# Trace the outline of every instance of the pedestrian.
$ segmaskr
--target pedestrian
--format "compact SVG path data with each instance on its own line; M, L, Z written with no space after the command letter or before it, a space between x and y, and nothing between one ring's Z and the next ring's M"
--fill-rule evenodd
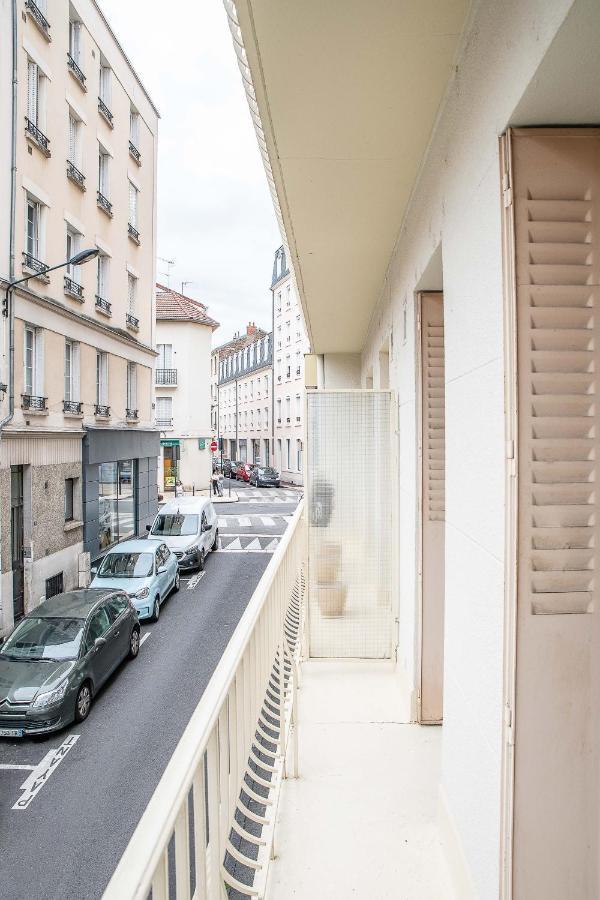
M175 497L179 497L184 495L184 489L183 484L181 480L177 480L175 484Z
M212 487L212 492L214 496L219 496L219 475L217 471L213 471L211 479Z

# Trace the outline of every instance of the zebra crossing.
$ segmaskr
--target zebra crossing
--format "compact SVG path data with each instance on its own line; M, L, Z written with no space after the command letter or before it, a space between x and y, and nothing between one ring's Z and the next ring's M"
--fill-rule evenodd
M265 527L274 527L284 522L286 527L293 517L289 515L279 515L269 516L256 514L246 515L247 516L225 515L218 516L218 529L224 529L238 526L239 527L248 528L259 524Z
M264 504L274 504L295 503L299 502L301 495L298 491L265 489L263 490L251 488L238 491L239 501L243 503L248 502Z
M262 535L258 535L251 534L242 536L236 535L227 536L222 534L219 538L219 546L215 553L226 552L251 553L255 552L272 554L278 546L282 536Z

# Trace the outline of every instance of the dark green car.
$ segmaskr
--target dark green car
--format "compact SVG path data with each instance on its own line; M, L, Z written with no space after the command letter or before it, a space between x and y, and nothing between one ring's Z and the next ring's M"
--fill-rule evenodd
M127 595L123 591L103 589L84 589L57 595L44 602L19 622L11 634L0 647L0 737L16 737L45 734L62 728L74 721L82 722L89 713L93 697L101 686L124 659L137 657L140 645L140 627L137 613Z

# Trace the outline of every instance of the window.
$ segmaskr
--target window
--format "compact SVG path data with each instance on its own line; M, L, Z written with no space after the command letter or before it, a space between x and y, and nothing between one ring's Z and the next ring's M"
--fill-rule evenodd
M96 357L96 404L104 406L108 404L108 353L97 350Z
M171 427L172 423L172 397L156 397L156 422L159 427Z
M299 395L296 395L296 421L299 422L301 417L301 395L297 394Z
M264 375L264 386L265 396L268 396L269 388L269 381L268 376Z
M253 429L254 427L254 412L252 409L250 412L250 428Z
M81 24L79 21L71 20L69 22L69 52L73 60L79 65L81 60Z
M109 282L110 258L104 254L100 254L97 258L97 297L107 300L109 296Z
M286 467L288 471L291 471L291 440L288 438L286 441Z
M42 123L42 97L44 76L36 63L29 59L28 62L28 84L27 107L27 117L33 125L41 129Z
M289 307L291 304L291 285L288 284L286 290L286 307Z
M257 429L260 430L261 428L261 411L259 408L257 411Z
M166 369L172 368L172 344L157 344L156 348L158 353L157 364L157 368Z
M127 311L131 316L135 316L136 311L137 277L128 272L128 306Z
M99 550L102 551L116 542L131 537L136 531L135 496L136 492L134 462L130 459L99 464L98 476L99 508Z
M139 193L137 188L130 180L129 185L129 222L137 231L138 217L138 195Z
M286 355L286 378L289 379L291 378L291 370L290 357Z
M65 479L64 502L64 517L66 523L74 520L74 485L75 479L71 478Z
M49 599L61 593L63 593L64 589L63 572L61 572L45 580L45 600Z
M291 399L288 395L288 397L286 397L286 418L288 423L290 422L291 414Z
M136 149L139 149L139 113L131 106L130 113L130 128L129 139Z
M103 64L100 66L99 79L99 97L106 106L110 109L111 103L111 68L107 65Z
M253 398L253 381L251 380L249 384L249 395L251 401Z
M108 154L100 144L99 149L99 171L98 190L107 200L109 196L109 162L110 158Z
M264 425L265 429L268 429L269 425L269 420L268 407L265 407L264 412L265 413L264 420Z
M128 603L126 598L121 595L118 595L107 601L107 608L111 622L113 622L128 609ZM141 556L149 556L149 554L141 554Z
M97 639L103 637L110 627L110 620L105 603L92 617L89 623L87 635L84 648L84 653L87 654L93 647Z
M28 198L26 212L26 230L25 243L26 253L38 261L41 254L40 247L41 204L32 198Z
M43 356L43 334L42 330L26 324L24 332L24 371L23 380L24 394L32 396L43 396L43 371L44 367Z
M303 446L301 440L297 440L297 471L302 473L302 454Z
M66 339L65 344L64 371L64 400L79 402L79 344L73 341Z
M279 313L281 312L281 307L282 297L281 292L277 292L277 301L276 305L278 314Z
M80 251L80 234L67 225L66 240L66 259L70 261L72 257ZM69 278L78 283L80 279L80 266L73 266L70 262L66 267L66 272Z
M127 370L127 409L132 412L137 410L137 373L136 364L128 361Z
M80 145L81 123L74 115L71 110L69 111L68 122L69 131L68 136L68 161L78 168L80 167Z
M281 424L281 399L277 399L277 424Z

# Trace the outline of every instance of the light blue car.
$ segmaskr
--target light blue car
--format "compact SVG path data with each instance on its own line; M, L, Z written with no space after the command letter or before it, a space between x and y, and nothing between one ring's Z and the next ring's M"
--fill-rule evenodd
M177 559L164 542L150 539L125 541L116 546L105 555L97 568L92 568L93 579L90 588L117 588L126 592L132 601L140 620L149 619L156 622L159 618L161 605L171 592L179 591L180 579Z

